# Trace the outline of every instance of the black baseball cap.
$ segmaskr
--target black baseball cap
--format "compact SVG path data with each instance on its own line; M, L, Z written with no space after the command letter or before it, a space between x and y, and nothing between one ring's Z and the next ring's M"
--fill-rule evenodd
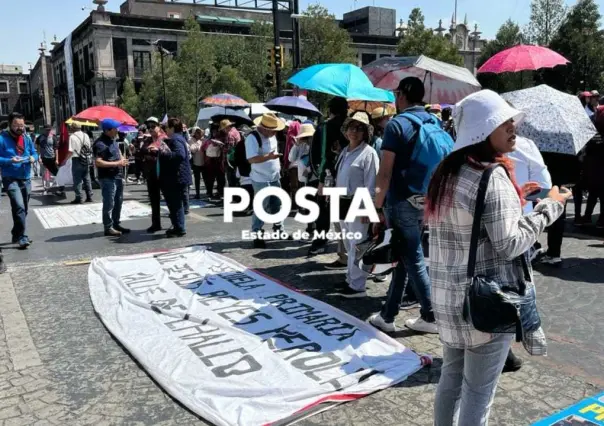
M400 81L399 85L397 90L406 97L409 103L422 103L425 95L425 90L423 82L419 78L415 77L406 77Z

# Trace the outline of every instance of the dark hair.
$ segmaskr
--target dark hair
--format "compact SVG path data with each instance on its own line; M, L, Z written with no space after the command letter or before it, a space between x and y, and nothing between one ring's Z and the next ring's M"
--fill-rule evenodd
M422 103L425 95L425 88L423 82L419 78L415 77L407 77L400 81L398 88L399 93L405 96L407 100L410 104L415 104Z
M464 164L468 164L478 169L483 169L486 167L481 163L502 163L506 168L510 176L513 168L504 156L499 155L493 148L490 142L489 137L486 140L480 143L469 146L453 152L442 161L434 173L430 182L426 199L426 215L429 217L438 217L443 210L452 206L453 196L455 189L456 180L461 168Z
M12 124L15 119L24 119L24 115L18 112L14 112L10 114L9 113L8 120L9 126Z
M452 113L452 109L450 108L444 108L442 112L442 120L444 121L448 121L451 117Z
M330 100L328 105L329 107L329 112L337 116L346 116L348 112L348 102L345 98L339 97L335 97Z
M167 126L165 127L174 129L175 134L176 133L182 133L183 131L183 125L182 121L178 118L173 117L168 119Z

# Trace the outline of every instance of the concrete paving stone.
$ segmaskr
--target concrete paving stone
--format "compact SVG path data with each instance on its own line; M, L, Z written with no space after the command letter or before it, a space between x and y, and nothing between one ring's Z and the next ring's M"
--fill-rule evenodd
M19 409L16 405L2 409L0 409L0 419L4 420L6 419L15 417L21 415L21 411Z
M32 381L31 381L26 384L23 386L26 392L33 392L33 391L46 388L52 385L51 381L47 379L37 379Z
M64 413L67 411L65 407L53 405L47 405L47 406L38 410L34 410L34 415L39 419L46 419L52 416L56 415L60 413Z
M35 391L26 393L22 395L21 396L26 403L28 403L33 400L39 399L47 394L49 391L45 389L40 389Z
M20 395L24 393L25 393L25 391L23 387L19 386L16 387L12 386L11 387L3 390L0 390L0 399L13 396L16 395Z
M29 376L24 376L22 377L17 378L13 379L10 379L10 381L11 385L16 386L22 386L37 380Z
M5 426L28 426L37 424L39 420L34 416L30 414L26 414L13 418L5 420L4 425Z
M0 409L2 409L10 406L14 406L18 404L21 400L19 396L11 396L13 397L4 398L0 399Z

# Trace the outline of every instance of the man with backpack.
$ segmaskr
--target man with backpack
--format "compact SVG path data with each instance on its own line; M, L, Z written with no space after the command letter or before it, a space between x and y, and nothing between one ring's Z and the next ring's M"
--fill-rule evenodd
M75 197L71 204L81 204L82 200L81 191L83 182L86 195L86 203L93 203L93 195L89 169L93 163L92 146L89 136L81 130L81 125L74 123L72 126L73 133L69 136L69 144L67 160L70 158L72 159L72 174Z
M373 315L368 322L383 331L395 332L394 319L398 315L407 277L420 303L420 318L406 320L405 325L412 330L427 333L438 333L431 302L430 289L430 282L425 263L422 245L422 226L425 197L431 176L438 165L451 151L454 143L450 136L442 129L436 117L427 112L422 103L425 92L424 85L421 80L415 77L407 77L401 81L395 92L398 110L403 112L391 120L385 130L382 147L382 160L376 182L376 194L374 202L382 223L386 223L392 229L399 240L398 247L399 262L392 279L388 293L388 298L380 313Z

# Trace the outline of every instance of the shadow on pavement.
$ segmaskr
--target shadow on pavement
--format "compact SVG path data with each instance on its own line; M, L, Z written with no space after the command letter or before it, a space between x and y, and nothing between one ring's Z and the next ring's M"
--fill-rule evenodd
M601 276L601 271L604 270L604 259L590 259L571 257L563 259L562 265L558 266L553 266L545 264L537 264L532 268L544 276L557 278L564 281L569 281L593 284L604 284L604 281Z

